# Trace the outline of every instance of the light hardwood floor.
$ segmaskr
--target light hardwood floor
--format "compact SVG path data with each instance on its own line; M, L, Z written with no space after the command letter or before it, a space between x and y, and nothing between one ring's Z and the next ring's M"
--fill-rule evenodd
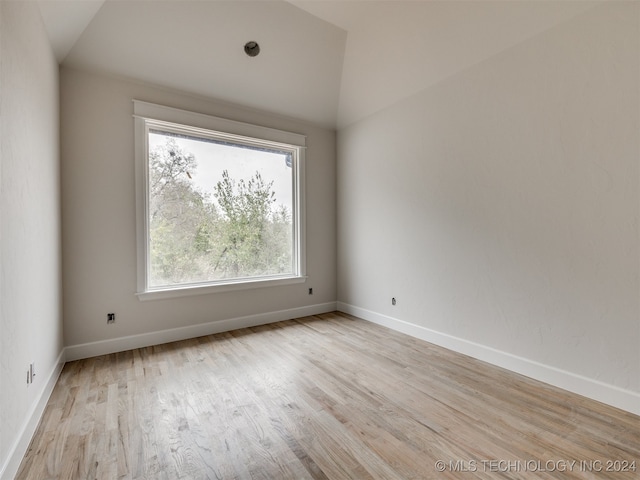
M640 479L640 418L344 314L334 313L71 362L65 366L16 478L21 479L311 479L554 478Z

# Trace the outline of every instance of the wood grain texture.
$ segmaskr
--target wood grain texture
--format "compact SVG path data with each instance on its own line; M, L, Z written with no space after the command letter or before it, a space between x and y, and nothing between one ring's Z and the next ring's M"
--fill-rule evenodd
M332 313L87 359L66 364L16 478L20 479L396 479L467 478L640 479L640 417L627 413L344 314Z

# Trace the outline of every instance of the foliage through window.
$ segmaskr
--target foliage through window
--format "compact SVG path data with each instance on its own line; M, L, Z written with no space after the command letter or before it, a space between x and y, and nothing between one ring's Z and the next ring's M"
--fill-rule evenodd
M148 118L138 118L144 139L143 171L145 180L143 204L145 213L142 252L144 259L144 284L140 286L144 292L196 286L228 284L302 277L301 257L300 186L301 146L174 123ZM205 116L226 124L224 120ZM260 133L260 127L249 126ZM239 125L230 121L232 127Z

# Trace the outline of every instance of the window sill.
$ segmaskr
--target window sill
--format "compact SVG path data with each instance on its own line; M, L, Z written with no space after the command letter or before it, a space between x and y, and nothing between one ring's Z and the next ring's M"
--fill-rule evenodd
M304 276L291 276L289 277L265 278L261 279L228 281L223 283L212 283L159 288L136 293L137 297L141 301L156 300L188 296L219 293L239 291L265 287L271 287L304 283L308 277Z

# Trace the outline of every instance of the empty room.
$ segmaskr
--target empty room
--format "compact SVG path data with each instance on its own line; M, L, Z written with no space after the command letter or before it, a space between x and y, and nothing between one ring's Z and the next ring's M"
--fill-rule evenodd
M0 480L91 479L635 479L640 477L640 1L445 0L0 0Z

